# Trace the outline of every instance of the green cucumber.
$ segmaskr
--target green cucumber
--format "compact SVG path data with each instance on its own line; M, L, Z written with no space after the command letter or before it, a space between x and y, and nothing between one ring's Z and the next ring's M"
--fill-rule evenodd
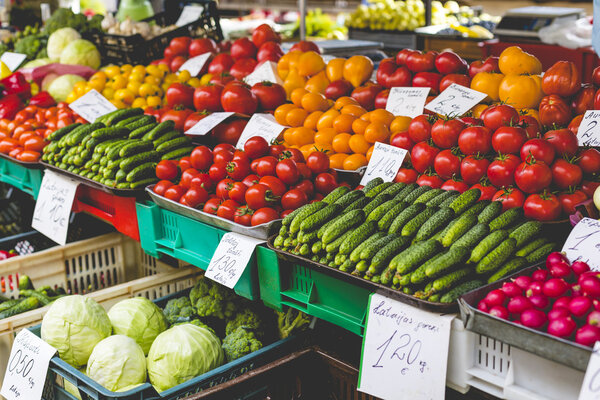
M383 204L390 199L391 196L387 195L381 195L383 196L378 196L372 199L363 209L365 215L369 215L374 209Z
M477 263L481 260L504 240L508 237L508 232L505 230L500 230L489 233L472 251L470 258L468 263Z
M289 231L291 235L297 234L300 228L302 221L321 209L327 206L326 202L319 201L312 203L308 204L300 208L290 223L290 229Z
M516 249L516 240L512 238L507 238L494 249L481 259L475 268L476 274L485 274L490 273L498 269L504 262L510 258Z
M389 242L398 238L396 235L388 235L381 238L368 246L364 247L361 251L360 255L360 259L368 263L375 255L380 249L389 243Z
M339 205L343 209L347 207L354 202L359 199L365 197L364 192L358 190L352 191L347 190L346 192L340 196L338 196L340 192L336 193L336 196L334 196L328 201L325 202L329 204L334 203ZM330 193L330 195L334 193L337 189L336 190ZM342 186L338 188L346 187ZM325 201L325 198L322 200Z
M350 211L357 209L363 209L371 200L371 199L363 195L362 196L353 202L344 209L342 213L344 214ZM362 190L357 192L362 193Z
M437 211L434 215L422 224L417 233L415 237L415 241L422 241L428 239L432 236L439 230L444 227L453 219L455 214L453 210L449 208L442 208ZM418 203L417 201L414 203Z
M148 162L138 166L133 169L127 174L126 181L130 183L139 181L141 180L150 178L155 176L156 162ZM115 176L116 172L111 176L108 177L111 178Z
M182 158L190 155L194 148L194 146L189 146L187 147L182 147L174 150L165 154L161 157L161 160L178 160Z
M130 117L143 114L143 109L139 108L129 108L127 109L119 109L100 117L96 119L96 122L101 122L108 126L112 126L120 121Z
M119 168L125 171L125 172L129 172L139 165L149 162L156 162L160 161L160 156L157 152L153 151L147 151L149 152L140 153L122 160L119 164Z
M350 192L350 188L346 186L339 186L322 199L322 201L328 204L335 202L343 196Z
M367 183L362 189L362 190L365 194L372 189L377 186L383 183L384 183L383 179L379 177L376 177Z
M128 136L129 139L142 139L143 136L157 126L157 124L153 123L151 123L143 126L132 131L130 133Z
M526 258L522 257L516 257L509 260L505 263L492 275L488 279L487 283L492 283L497 281L525 267L528 265Z
M410 205L400 212L390 225L388 232L391 233L399 234L406 223L407 223L415 217L420 213L426 208L424 204L420 203Z
M351 230L345 232L340 236L331 242L327 244L326 243L325 250L328 254L329 253L337 254L340 246L344 241L352 232Z
M483 281L477 280L473 280L462 283L449 291L439 299L441 303L452 303L456 301L460 296L468 292L480 287L484 285Z
M389 201L397 201L392 208L387 211L384 215L378 222L378 226L379 230L383 231L387 231L390 227L395 218L407 207L407 203L403 201L399 201L395 198Z
M410 244L410 239L403 237L397 237L389 242L378 251L376 252L371 261L367 275L373 276L380 273L387 265L390 260L399 252L403 249Z
M489 204L481 212L478 216L478 222L481 223L488 224L502 213L502 202L498 201L494 201Z
M438 207L440 208L447 207L455 201L460 195L457 191L456 193L448 197L440 203Z
M451 289L454 285L455 286L467 277L472 273L472 268L465 267L451 272L438 278L432 282L432 289L436 292L446 291Z
M153 128L145 134L142 138L142 140L151 141L155 140L162 134L172 130L175 128L175 123L171 120L167 120L160 123Z
M137 141L127 140L123 140L119 142L118 142L107 148L107 151L104 159L108 161L113 161L119 159L119 153L121 149L131 143L135 143L139 141L135 140Z
M413 202L423 194L431 190L432 188L428 186L424 185L426 186L421 186L417 188L408 194L403 200L410 204L415 203Z
M181 136L163 143L156 147L156 151L162 154L168 153L179 148L189 146L191 143L191 139L186 136Z
M458 196L459 192L454 190L449 190L451 191L445 191L437 196L428 201L426 204L429 207L438 207L445 201L449 198L454 196Z
M454 221L452 225L445 233L440 239L440 241L443 247L447 248L449 247L458 240L466 233L477 224L477 217L474 215L465 215L463 214Z
M427 267L425 272L428 278L437 278L448 273L457 266L465 262L468 257L470 252L468 248L462 247L456 247L448 251L434 263L431 264Z
M340 205L333 203L334 204L329 204L325 207L311 215L302 221L300 227L300 231L309 232L318 228L328 221L333 218L341 212L342 208Z
M386 236L384 232L377 232L371 236L367 239L362 242L356 247L351 251L349 258L353 263L358 263L360 260L360 255L363 249L367 248Z
M419 242L412 245L397 255L390 261L389 268L396 271L401 275L403 275L412 271L421 263L427 260L431 255L439 252L441 248L439 242L432 240L421 242Z
M153 145L151 142L137 141L131 141L131 140L119 149L118 153L119 157L124 158L143 152L153 150Z
M154 116L148 115L144 115L139 117L135 120L130 123L125 125L125 127L132 131L139 128L147 125L156 123L156 120Z
M391 196L395 196L399 194L401 190L402 190L407 186L405 183L399 182L398 183L394 183L382 192L379 194L386 194Z
M378 206L370 212L367 216L367 221L380 221L386 213L390 210L397 204L398 200L391 199ZM384 196L389 196L388 194Z
M422 284L426 282L428 278L426 274L426 269L431 265L435 263L447 253L439 253L430 257L426 260L416 269L405 274L400 274L398 275L405 277L400 280L402 286L409 284L418 285Z
M427 208L424 210L404 225L401 231L401 236L411 237L415 236L420 227L430 218L438 211L434 208Z
M180 132L176 130L172 130L165 133L155 140L151 142L155 148L162 144L174 139L181 137L181 133Z
M103 141L115 138L124 138L128 136L129 132L128 128L120 127L109 127L97 129L91 133L92 139L96 139L102 141Z
M544 260L547 256L549 254L555 249L556 245L555 243L549 243L540 247L529 254L525 257L529 265L534 264Z
M419 187L419 185L415 183L413 183L406 186L397 194L393 197L397 200L402 201L413 191Z
M487 224L478 223L474 226L457 240L450 247L460 246L465 247L472 249L482 240L489 234L489 228Z
M339 254L349 254L361 244L375 233L377 228L377 224L373 221L367 221L355 229L354 229L344 242L340 245L339 250Z
M512 226L521 220L523 215L523 209L518 207L507 210L494 219L489 223L490 231L494 231L500 229L504 229L508 228Z
M343 215L338 219L330 226L325 230L321 239L325 245L330 243L349 230L363 223L365 219L365 214L363 210L354 210L344 215Z
M529 242L533 238L540 235L542 228L542 223L538 221L528 221L521 225L516 229L509 234L509 237L513 238L517 241L516 246L519 248Z
M476 188L467 190L458 196L458 197L448 206L454 210L456 215L459 215L466 211L467 209L477 202L481 195L481 191Z
M525 245L516 251L515 255L519 257L525 257L537 249L546 244L549 240L545 237L541 237Z
M384 182L367 191L365 191L365 196L367 197L374 198L378 196L381 193L393 185L393 183L391 182Z
M445 193L446 192L442 189L437 188L428 191L419 196L414 202L415 203L422 203L426 204L431 200L443 193Z
M80 123L74 123L69 125L62 128L58 129L52 133L47 137L47 140L53 142L57 141L70 132L79 127L83 124Z
M491 202L492 201L486 200L480 200L473 205L464 212L463 215L467 214L470 215L478 216Z

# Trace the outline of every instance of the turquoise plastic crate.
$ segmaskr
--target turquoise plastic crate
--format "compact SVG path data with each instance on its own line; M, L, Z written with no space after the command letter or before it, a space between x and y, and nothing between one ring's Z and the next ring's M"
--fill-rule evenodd
M0 158L0 181L7 183L31 195L36 199L40 189L43 176L43 170L41 169L28 168L15 162L5 158Z
M318 267L309 267L297 264L278 257L277 253L265 247L257 247L257 264L261 298L265 305L280 310L286 305L337 325L359 335L363 335L369 297L372 291L318 271Z
M205 271L221 239L227 231L208 225L176 213L161 208L155 204L150 202L142 203L137 202L136 206L139 228L141 245L145 252L157 258L164 254L194 265ZM259 291L255 252L234 289L237 294L251 300L259 300Z

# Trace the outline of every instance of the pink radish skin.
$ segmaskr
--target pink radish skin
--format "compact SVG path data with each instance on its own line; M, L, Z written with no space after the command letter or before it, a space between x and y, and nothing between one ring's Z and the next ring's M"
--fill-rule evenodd
M586 276L582 275L583 279L581 279L579 283L582 291L585 295L593 297L600 297L600 280L597 276L587 275Z
M583 345L592 347L596 341L600 340L600 328L596 326L588 325L584 325L576 331L575 340L578 343Z
M527 276L520 276L514 279L514 283L518 286L523 290L527 290L529 287L532 281L531 277Z
M549 254L546 260L546 266L549 270L552 265L553 265L558 262L567 262L568 264L568 260L564 254L559 252L554 252Z
M577 317L581 317L585 315L592 307L592 301L588 297L582 296L577 296L579 297L574 297L571 301L569 305L569 311Z
M589 325L593 325L595 326L600 325L600 311L594 310L589 313L587 319L587 324Z
M565 318L570 316L570 314L569 309L561 307L557 307L559 308L554 308L550 311L548 313L548 318L550 321L553 320L560 318Z
M503 285L501 290L503 291L506 296L510 297L514 297L522 294L522 289L514 282L505 282Z
M495 290L490 291L486 296L484 300L490 306L503 306L506 300L506 296L503 291L499 289L495 289Z
M553 304L553 308L563 308L568 309L570 302L572 298L568 296L564 296L557 299Z
M528 297L530 301L534 306L534 307L539 309L543 309L547 308L549 304L549 300L548 299L545 295L541 294L536 294Z
M532 273L532 278L534 281L538 281L542 282L547 280L548 276L548 270L543 269L538 269Z
M521 314L521 324L527 327L534 328L540 328L545 324L547 320L546 315L541 311L533 308L523 311Z
M583 295L581 288L582 287L578 284L572 284L571 287L571 295L574 297Z
M543 291L544 295L552 298L556 298L561 296L567 292L570 286L562 279L558 278L552 278L545 282L543 286Z
M563 317L565 318L560 318L550 321L548 325L547 332L552 335L558 337L563 338L567 338L571 336L576 329L576 324L572 319L568 317Z
M477 309L483 312L489 312L489 305L484 301L486 300L481 300L478 304L478 305Z
M509 314L506 308L502 306L497 305L490 308L489 314L502 319L508 319Z
M587 278L588 277L600 277L600 274L594 271L589 271L579 275L578 280L578 284L581 284L581 281Z
M571 270L570 265L565 262L561 262L555 264L549 268L550 275L555 278L564 278L570 275L572 271Z
M591 270L588 264L582 261L575 261L571 266L571 268L576 275L580 275Z
M528 297L532 296L533 295L542 294L543 292L543 283L538 281L533 281L529 286L526 293Z
M531 302L526 296L518 295L509 300L507 308L510 313L517 314L521 313L525 310L533 308L533 304Z

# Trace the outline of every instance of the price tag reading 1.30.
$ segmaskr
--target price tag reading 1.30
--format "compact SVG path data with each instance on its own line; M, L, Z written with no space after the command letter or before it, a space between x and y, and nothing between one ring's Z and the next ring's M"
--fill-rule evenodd
M93 123L96 119L117 109L118 108L114 105L95 89L93 89L69 105L70 108L81 116L90 123Z
M359 184L364 185L373 179L379 177L388 182L393 181L397 174L407 153L407 150L393 146L378 142L376 142L375 146L366 170Z
M231 289L236 285L251 258L255 248L259 244L265 241L232 232L228 232L222 238L206 270L205 276Z
M8 400L37 400L41 399L50 360L57 350L32 333L28 329L23 329L16 337L13 344L0 394Z
M413 118L423 113L423 110L430 88L418 87L394 87L390 89L390 91L385 109L390 112L395 116L405 116Z
M426 109L441 115L452 116L461 116L484 99L488 95L457 84L453 83L438 96L425 106Z
M596 110L590 110L586 111L579 127L577 133L578 142L580 146L589 146L596 147L600 146L600 111Z
M358 390L385 399L405 399L420 400L443 399L445 392L446 373L451 321L455 317L451 315L444 316L424 311L375 293L370 296L368 315L363 343Z
M562 250L571 262L578 260L588 263L591 269L596 271L600 271L600 221L589 218L583 218L572 230L564 244Z

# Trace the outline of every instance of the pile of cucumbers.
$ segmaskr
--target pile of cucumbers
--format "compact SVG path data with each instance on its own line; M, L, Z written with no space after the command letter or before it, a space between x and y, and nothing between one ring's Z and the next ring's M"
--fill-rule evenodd
M19 297L16 299L11 299L4 296L0 295L0 320L6 318L28 311L42 307L47 305L58 298L67 295L63 288L52 289L49 285L35 289L29 277L25 275L19 277L18 289L19 287Z
M176 129L173 121L157 122L153 116L145 115L140 107L115 111L98 118L93 124L73 124L56 131L47 138L52 142L44 148L42 160L50 164L117 189L142 189L146 186L156 182L155 169L157 163L162 160L179 159L190 154L193 148L191 140Z
M403 183L385 183L378 177L368 183L363 189L351 191L348 187L338 187L321 201L302 206L284 218L279 234L274 240L274 247L393 288L427 301L446 303L454 302L461 294L481 286L486 282L493 282L520 269L543 260L557 245L544 236L541 222L524 220L522 207L503 211L502 202L480 201L480 189L471 189L462 193Z

